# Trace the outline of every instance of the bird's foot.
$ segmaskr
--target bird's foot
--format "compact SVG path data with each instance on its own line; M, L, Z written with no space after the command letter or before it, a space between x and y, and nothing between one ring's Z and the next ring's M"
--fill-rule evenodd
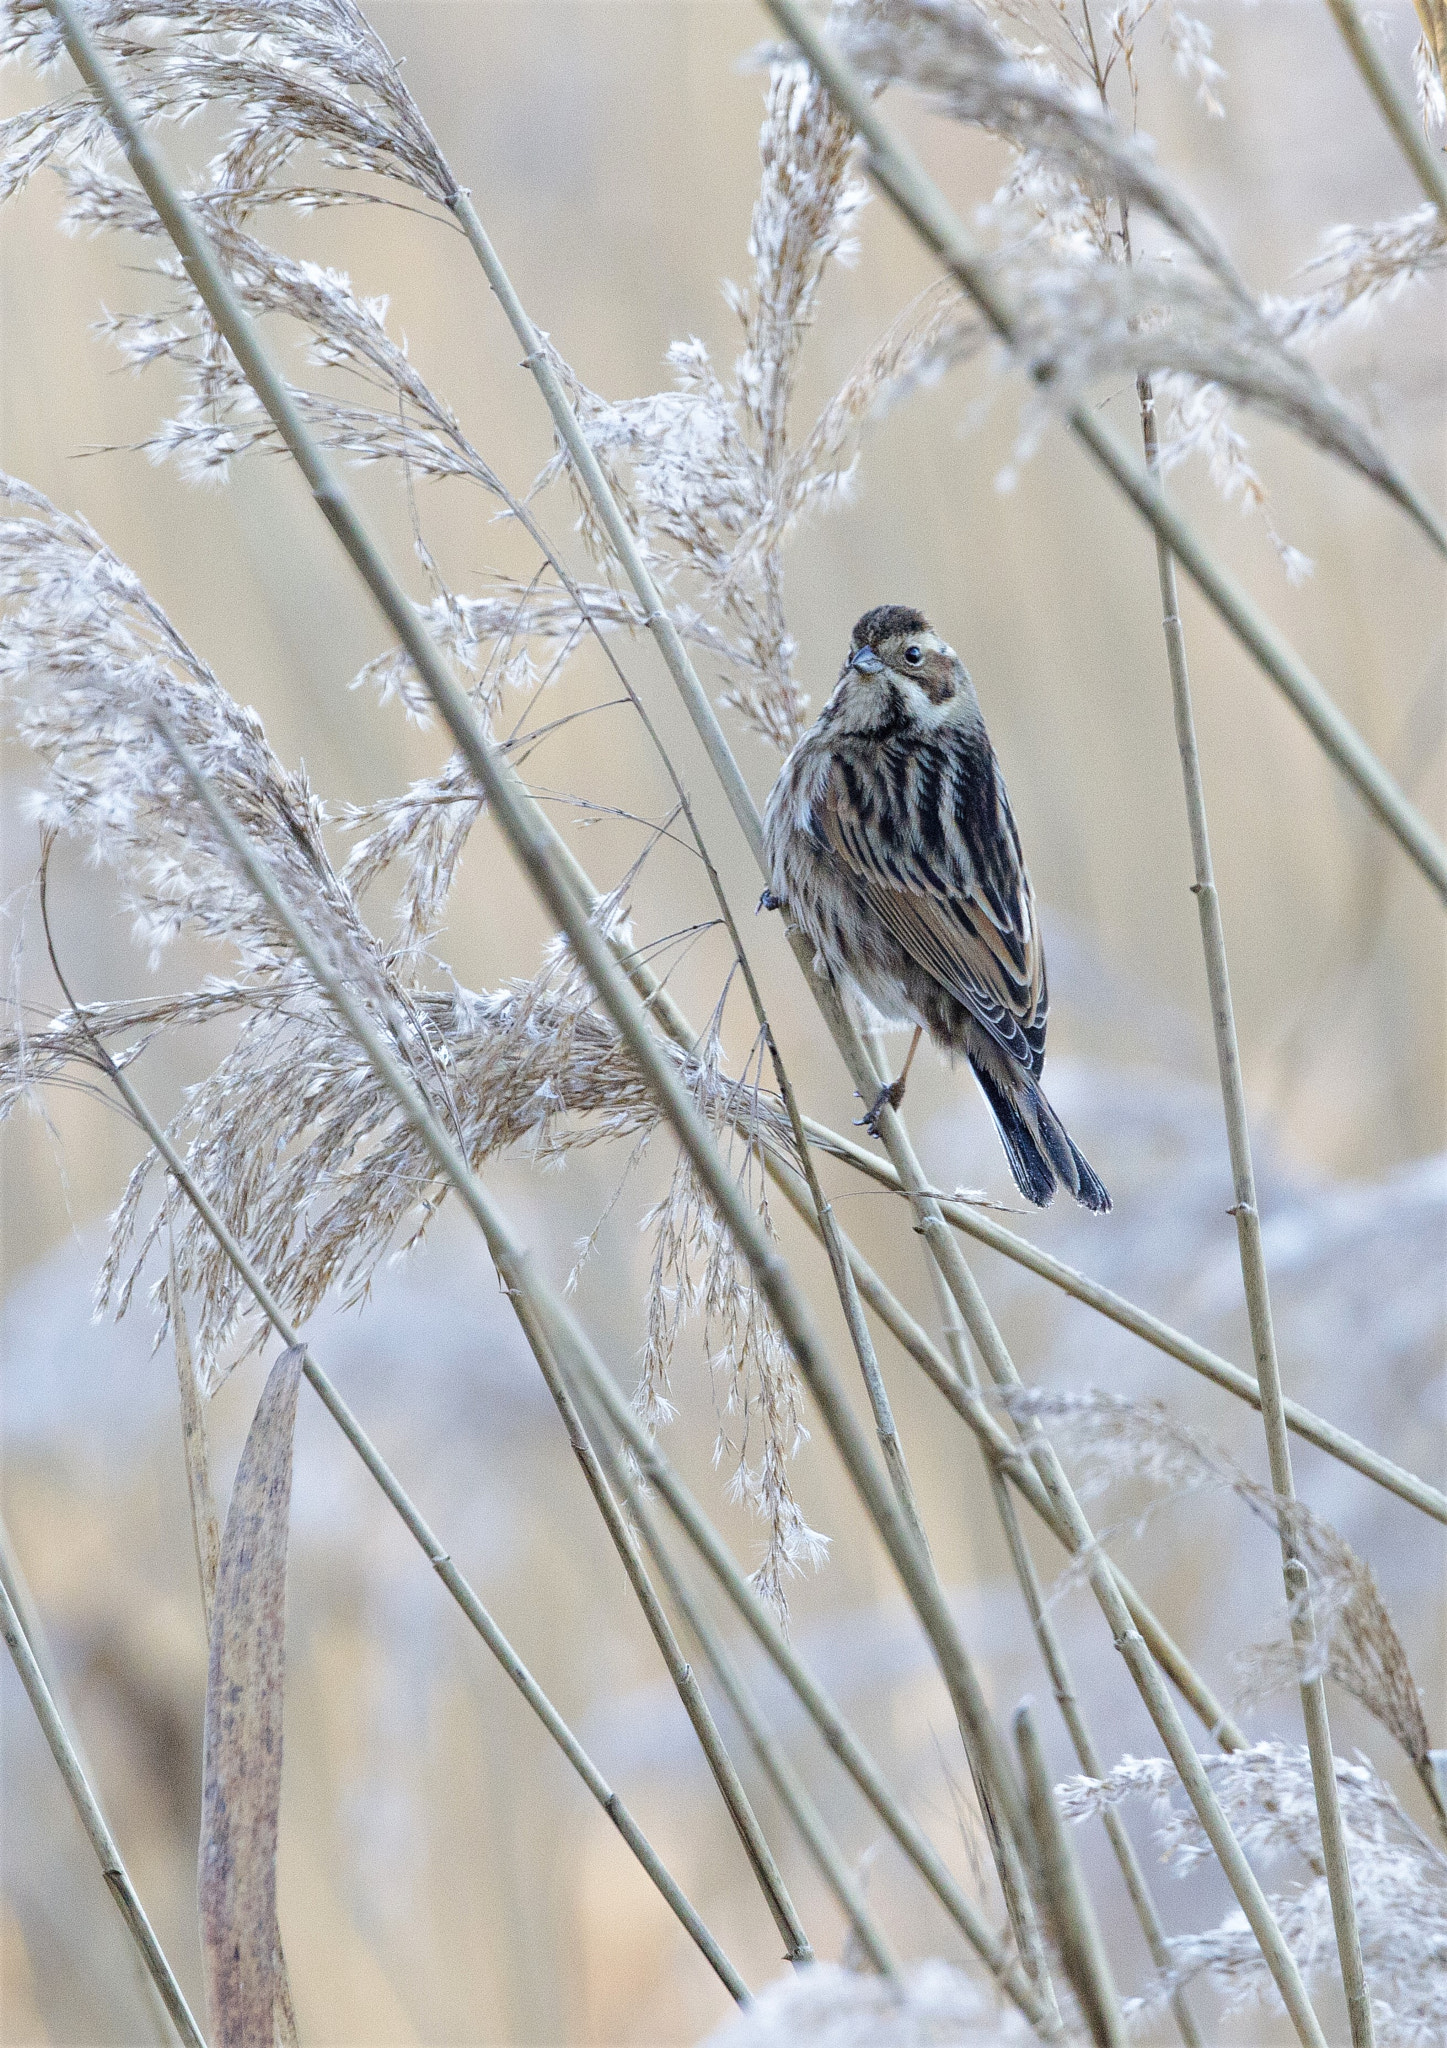
M872 1106L865 1116L856 1121L856 1127L865 1127L876 1140L881 1136L880 1124L885 1108L898 1109L904 1097L906 1079L902 1076L881 1088Z

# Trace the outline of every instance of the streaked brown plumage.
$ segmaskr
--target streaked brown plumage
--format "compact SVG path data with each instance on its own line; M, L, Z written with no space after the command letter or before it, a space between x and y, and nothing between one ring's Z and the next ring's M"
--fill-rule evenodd
M786 908L832 975L854 986L884 1017L917 1026L903 1074L871 1109L870 1121L900 1099L922 1028L940 1045L967 1058L992 1112L1016 1182L1029 1201L1044 1206L1061 1183L1088 1209L1109 1210L1109 1196L1040 1090L1048 1005L1044 957L1032 890L1004 786L969 674L917 610L887 605L865 614L854 626L850 656L820 717L789 754L767 805L764 824L772 907Z

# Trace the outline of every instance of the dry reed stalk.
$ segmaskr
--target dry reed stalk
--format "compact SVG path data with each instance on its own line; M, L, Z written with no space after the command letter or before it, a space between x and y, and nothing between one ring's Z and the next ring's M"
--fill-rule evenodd
M80 1773L88 1780L93 1773L82 1742L74 1732L75 1718L56 1659L4 1516L0 1514L0 1584L9 1599L62 1727L67 1731ZM134 1947L129 1951L138 1989L145 2003L159 2048L171 2048L175 2034L166 2006L141 1949Z
M1013 1726L1027 1791L1042 1891L1069 1977L1097 2048L1124 2048L1127 2038L1118 1998L1099 1927L1055 1803L1043 1751L1028 1699L1016 1709Z
M1087 1775L1098 1775L1099 1757L1059 1635L1049 1611L1019 1521L998 1472L992 1469L991 1478L1017 1577L1026 1593L1032 1624L1051 1683L1053 1695L1082 1768ZM1156 1968L1169 1967L1169 1944L1136 1850L1117 1815L1106 1820L1106 1833ZM1183 1991L1177 1991L1171 2002L1173 2020L1186 2048L1199 2048L1203 2039Z
M619 1506L560 1371L545 1329L532 1311L528 1296L519 1290L513 1305L562 1419L569 1441L711 1771L759 1886L785 1944L785 1959L798 1968L813 1963L814 1952L736 1769L650 1579L633 1532Z
M1252 1336L1273 1491L1284 1502L1295 1502L1294 1480L1257 1199L1244 1086L1233 1011L1223 925L1214 876L1183 629L1179 611L1174 558L1163 541L1157 541L1157 563L1169 673L1195 875L1193 890L1197 902L1231 1165L1242 1282ZM1300 1692L1317 1799L1327 1879L1354 2048L1372 2048L1374 2029L1361 1949L1347 1845L1338 1796L1323 1673L1316 1655L1316 1629L1306 1568L1287 1520L1281 1526L1286 1599L1300 1662ZM1138 385L1147 466L1158 473L1155 408L1149 379Z
M209 1618L209 1655L203 1728L202 1812L197 1872L202 1958L207 2007L218 2048L250 2048L261 2040L297 2048L297 2026L277 1921L277 1868L283 1747L285 1605L296 1407L304 1352L300 1346L285 1350L270 1367L244 1446L229 1500Z
M181 1289L177 1278L174 1240L167 1217L169 1314L177 1370L183 1443L194 1542L206 1632L209 1640L221 1549L221 1530L211 1478L203 1389L197 1375L190 1344ZM45 889L45 864L42 860L42 903Z
M78 1816L95 1851L103 1875L147 1971L183 2042L190 2048L205 2048L205 2043L170 1964L161 1949L99 1805L96 1800L3 1581L0 1581L0 1630Z

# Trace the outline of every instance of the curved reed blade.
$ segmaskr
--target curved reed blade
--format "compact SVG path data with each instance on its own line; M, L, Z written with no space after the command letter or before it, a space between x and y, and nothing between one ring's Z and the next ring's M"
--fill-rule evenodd
M276 1905L276 1862L281 1784L285 1638L285 1594L295 1413L304 1352L296 1345L283 1352L268 1377L243 1449L222 1537L212 1621L204 1732L203 1811L198 1882L208 2003L217 2040L227 2048L248 2048L272 2038L278 2010L286 2008Z

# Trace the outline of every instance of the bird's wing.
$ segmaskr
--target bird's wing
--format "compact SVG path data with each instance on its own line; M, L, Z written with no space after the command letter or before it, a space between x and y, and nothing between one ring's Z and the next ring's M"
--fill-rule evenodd
M870 908L914 962L971 1013L1002 1049L1036 1075L1043 1062L1047 1001L1045 970L1034 897L1001 776L986 737L950 733L875 752L871 759L838 753L814 813L815 830L851 871Z

